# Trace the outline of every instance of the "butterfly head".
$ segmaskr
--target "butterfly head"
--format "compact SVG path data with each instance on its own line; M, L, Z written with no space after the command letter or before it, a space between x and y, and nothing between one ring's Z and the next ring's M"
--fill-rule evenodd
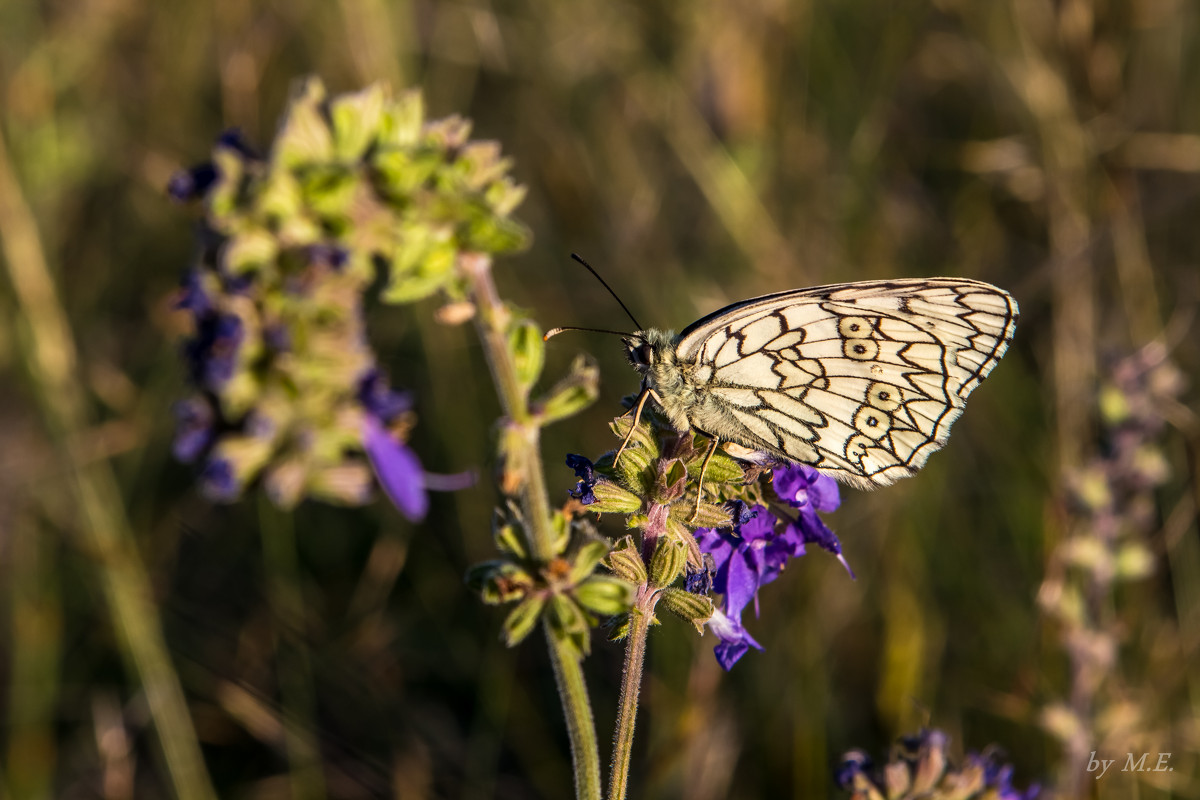
M628 360L635 370L644 375L652 371L657 366L661 365L668 360L668 354L673 354L673 337L671 333L653 329L649 329L631 334L623 339Z

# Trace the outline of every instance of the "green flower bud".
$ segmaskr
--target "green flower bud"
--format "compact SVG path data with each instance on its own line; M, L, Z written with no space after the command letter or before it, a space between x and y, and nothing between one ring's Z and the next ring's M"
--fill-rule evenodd
M597 502L588 505L586 509L598 513L618 513L627 514L636 512L642 508L643 502L641 498L611 481L603 480L598 480L592 489Z
M683 541L669 536L663 536L658 539L650 564L649 575L651 585L658 587L670 586L683 571L687 558L687 546Z
M659 602L670 611L692 624L699 632L703 632L705 623L711 618L714 610L713 602L708 596L694 594L683 589L673 587L663 589L659 597Z
M526 570L511 561L505 560L494 560L472 566L467 572L466 581L469 587L480 594L481 598L486 604L493 605L509 602L525 597L534 586L534 580Z
M578 586L573 593L574 598L583 607L601 616L611 616L629 611L634 599L634 589L633 585L616 577L603 575L594 575Z
M647 582L647 571L641 555L640 549L636 544L631 536L624 536L608 554L604 563L615 575L635 585L639 585Z

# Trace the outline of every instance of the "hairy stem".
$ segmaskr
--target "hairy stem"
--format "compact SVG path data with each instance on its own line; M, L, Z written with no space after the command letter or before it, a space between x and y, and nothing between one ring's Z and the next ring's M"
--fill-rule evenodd
M636 601L630 616L630 630L626 640L626 649L614 743L608 800L624 800L626 792L644 663L647 635L658 593L646 583L639 587Z
M481 253L461 257L460 266L471 287L472 299L476 307L476 325L500 400L506 424L515 427L518 434L509 438L504 470L514 478L502 488L518 495L522 507L530 552L535 560L545 563L554 557L552 517L540 452L540 427L529 410L527 393L521 385L508 343L509 310L500 299L492 279L490 258ZM559 640L544 626L550 656L567 725L574 769L577 800L599 800L601 796L599 756L594 721L578 655L566 642Z

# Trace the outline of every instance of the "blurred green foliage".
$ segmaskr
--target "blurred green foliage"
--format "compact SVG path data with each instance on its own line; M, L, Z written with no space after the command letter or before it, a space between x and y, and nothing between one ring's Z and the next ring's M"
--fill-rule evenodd
M305 728L328 796L559 798L570 793L569 757L547 661L536 645L505 650L498 637L503 611L481 606L462 584L466 565L492 557L490 488L436 496L429 520L413 527L384 505L351 511L306 503L295 514L296 565L265 553L256 503L214 508L196 496L189 469L170 461L171 403L184 389L176 348L182 322L168 300L193 251L192 220L163 197L171 173L207 156L214 135L232 125L265 144L297 78L317 73L335 93L380 81L423 89L431 117L462 113L480 137L497 139L530 193L519 214L536 236L530 252L496 264L501 291L545 325L624 326L605 291L565 256L576 249L599 267L645 324L678 328L732 300L817 283L942 273L984 279L1014 292L1024 312L1014 345L958 424L951 442L917 478L869 495L849 491L832 520L859 579L852 583L833 558L806 557L766 591L751 633L766 646L725 676L687 624L668 620L651 639L632 783L635 796L696 798L832 797L832 767L849 746L881 753L897 734L931 723L951 734L950 755L999 742L1025 783L1042 778L1099 798L1200 795L1200 550L1196 520L1200 434L1193 386L1169 412L1162 452L1171 476L1153 493L1152 574L1096 601L1120 636L1108 678L1091 693L1120 692L1125 723L1095 745L1107 757L1172 751L1175 772L1088 777L1043 726L1043 708L1079 700L1060 628L1043 619L1035 601L1057 544L1079 527L1063 487L1100 447L1097 398L1108 361L1160 338L1185 376L1196 377L1200 188L1200 10L1185 0L838 3L721 0L709 3L394 2L14 3L0 5L0 242L6 273L0 281L0 565L5 788L12 797L167 797L173 791L150 720L154 704L133 678L109 610L121 584L94 536L122 511L147 567L173 664L219 796L278 798L320 788L289 775L286 739L299 723L280 711L299 680ZM395 383L415 390L421 422L412 444L433 472L487 466L498 408L471 332L437 323L433 305L368 309L370 334ZM601 400L572 424L546 430L551 489L564 499L575 480L559 455L609 447L607 422L636 383L613 339L580 334L547 345L547 373L560 375L580 349L601 360ZM620 649L597 641L586 664L602 741L611 725ZM40 243L58 299L31 273Z

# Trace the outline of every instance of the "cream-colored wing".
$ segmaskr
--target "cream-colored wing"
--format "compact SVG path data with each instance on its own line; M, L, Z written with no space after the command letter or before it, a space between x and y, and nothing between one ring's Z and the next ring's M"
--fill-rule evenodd
M832 285L772 295L736 304L698 321L680 334L675 350L682 364L693 364L693 379L708 401L697 406L691 423L735 442L809 465L860 488L887 484L918 471L931 453L942 447L968 396L998 362L1012 338L1018 316L1017 302L1006 292L988 284L965 279L929 278Z

